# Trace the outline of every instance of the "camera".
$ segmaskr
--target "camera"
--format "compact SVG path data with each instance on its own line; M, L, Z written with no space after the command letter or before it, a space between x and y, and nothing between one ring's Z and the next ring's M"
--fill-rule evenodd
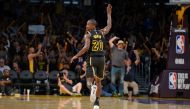
M65 74L62 72L60 72L59 75L61 77Z
M66 72L64 72L63 75L66 75Z
M64 76L67 74L67 71L63 70L64 71L60 71L59 75L61 76L59 77Z

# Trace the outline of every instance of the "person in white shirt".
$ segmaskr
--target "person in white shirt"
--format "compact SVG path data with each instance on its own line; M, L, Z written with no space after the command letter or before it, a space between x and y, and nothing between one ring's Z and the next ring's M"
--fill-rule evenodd
M5 60L2 58L0 58L0 72L2 73L5 69L10 70L10 67L6 65L5 64Z

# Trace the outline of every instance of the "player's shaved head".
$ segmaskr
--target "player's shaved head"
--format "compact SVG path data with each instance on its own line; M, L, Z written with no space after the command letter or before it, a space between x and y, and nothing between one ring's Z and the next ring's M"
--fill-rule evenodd
M87 22L86 26L86 30L89 31L94 30L92 29L96 29L96 27L97 23L95 19L89 19Z
M95 19L94 19L89 19L88 22L94 24L96 27L97 23Z

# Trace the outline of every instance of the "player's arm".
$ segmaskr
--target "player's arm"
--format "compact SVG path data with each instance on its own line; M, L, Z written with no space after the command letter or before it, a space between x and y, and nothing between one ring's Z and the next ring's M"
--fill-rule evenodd
M85 44L83 48L74 56L79 57L82 55L86 52L87 52L90 46L90 38L89 34L86 34L85 37Z
M111 4L108 4L107 9L107 26L102 29L101 30L103 34L104 35L108 34L112 26L112 19L111 18L112 8Z
M85 34L84 38L85 40L85 44L83 48L71 59L71 64L72 62L72 61L76 59L82 55L86 52L87 52L90 46L90 35L89 34Z

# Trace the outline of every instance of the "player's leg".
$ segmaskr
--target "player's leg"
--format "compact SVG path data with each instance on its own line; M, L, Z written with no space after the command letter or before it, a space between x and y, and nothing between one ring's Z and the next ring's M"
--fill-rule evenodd
M93 104L95 100L96 98L96 93L97 87L94 83L94 76L91 64L90 60L92 59L88 58L87 60L86 69L86 73L87 87L89 88L90 92L90 100Z
M96 99L94 103L94 109L99 109L99 101L101 94L102 89L101 80L103 79L104 75L105 65L104 67L105 63L105 58L103 57L95 57L94 60L96 61L93 61L92 67L94 75L95 81L97 86L96 95Z
M91 88L91 87L94 81L94 77L92 68L90 64L92 64L90 62L90 58L88 58L86 62L87 62L86 67L86 76L87 86L90 90Z
M91 86L90 101L93 103L94 103L97 97L97 84L95 78L94 72L96 72L96 68L92 66L91 66L93 74L93 81L90 82L92 83Z
M86 79L87 83L87 87L90 91L91 89L92 84L93 86L94 81L94 77L87 77Z
M101 85L102 87L101 82L102 79L98 77L95 76L94 79L95 77L96 87L97 85L96 95L96 99L94 103L94 108L92 109L99 109L99 100L102 92L102 88Z
M98 76L100 75L94 74L94 77L97 88L96 95L96 97L100 97L102 89L101 81L103 77L104 76ZM96 74L96 71L98 71L97 69L95 72Z

